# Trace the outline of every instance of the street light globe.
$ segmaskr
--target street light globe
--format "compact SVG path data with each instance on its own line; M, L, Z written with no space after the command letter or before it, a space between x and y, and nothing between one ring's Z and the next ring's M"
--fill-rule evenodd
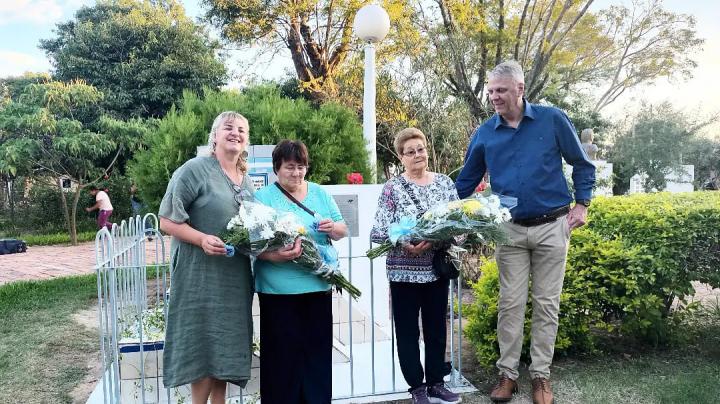
M354 19L353 28L356 35L361 39L367 42L376 43L382 41L390 30L390 21L389 16L385 10L380 6L375 4L370 4L359 9Z

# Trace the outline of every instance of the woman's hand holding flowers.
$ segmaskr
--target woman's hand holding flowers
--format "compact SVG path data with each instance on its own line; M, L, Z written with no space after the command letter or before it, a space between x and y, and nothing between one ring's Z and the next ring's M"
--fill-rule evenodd
M271 251L266 251L260 254L257 258L276 263L285 262L293 260L301 256L302 251L301 242L301 238L298 237L293 244L282 247L279 249Z
M432 243L427 241L422 241L419 243L414 245L409 243L403 245L403 247L410 255L417 256L423 253L428 250L432 247Z
M227 252L225 247L225 243L219 238L217 236L205 234L201 238L199 246L202 248L206 255L226 255Z

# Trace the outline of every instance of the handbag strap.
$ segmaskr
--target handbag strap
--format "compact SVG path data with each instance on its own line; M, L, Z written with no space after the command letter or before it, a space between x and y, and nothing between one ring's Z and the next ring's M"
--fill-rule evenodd
M312 210L299 201L286 190L277 182L275 182L276 187L289 199L312 216L314 218L316 217L316 213ZM332 239L328 233L327 238L328 244L332 245Z
M292 195L286 190L277 182L274 183L281 192L289 199L293 202L312 216L313 216L314 218L316 213L303 204L299 201Z
M399 177L401 183L410 197L414 204L415 204L418 211L417 218L419 218L422 216L423 212L422 206L416 197L414 193L410 187L409 184L405 178L404 178L401 173Z

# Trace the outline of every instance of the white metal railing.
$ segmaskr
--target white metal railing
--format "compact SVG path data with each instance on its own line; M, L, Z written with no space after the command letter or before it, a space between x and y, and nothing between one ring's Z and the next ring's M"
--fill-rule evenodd
M155 215L149 214L142 218L138 216L114 225L111 231L102 228L96 235L96 263L101 357L104 373L102 380L102 403L158 403L189 402L189 388L164 389L162 382L162 351L165 339L146 335L147 328L142 327L154 311L166 317L171 277L164 236L158 232L158 221ZM407 387L397 371L394 324L390 309L389 328L376 320L376 304L389 304L386 296L378 296L375 289L376 264L369 261L370 286L362 292L370 294L369 312L354 308L354 301L346 294L336 297L345 303L347 308L347 339L342 335L335 335L335 344L346 341L339 352L347 357L347 361L333 365L333 384L349 383L349 389L340 389L333 397L334 401L370 402L379 400L384 396L407 392ZM447 381L448 387L456 389L474 389L462 375L462 279L450 281L449 300L450 324L449 328L451 372ZM354 267L366 270L359 263L366 263L367 256L353 254L353 238L347 238L347 255L340 255L340 262L346 264L344 271L352 283ZM257 391L227 390L231 402L257 401ZM363 316L365 331L369 322L370 329L369 342L366 331L358 339L354 332L355 316ZM457 302L457 331L455 325L455 302ZM146 221L151 222L152 228L144 229ZM149 293L148 286L155 288ZM379 337L376 330L383 332Z

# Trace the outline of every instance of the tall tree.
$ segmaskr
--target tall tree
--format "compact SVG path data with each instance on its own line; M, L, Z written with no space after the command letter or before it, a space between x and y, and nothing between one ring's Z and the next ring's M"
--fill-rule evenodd
M688 78L697 64L692 59L704 41L696 37L695 26L695 18L689 15L673 13L662 8L662 0L634 0L630 9L624 6L612 6L599 14L608 32L612 34L613 46L608 56L598 60L598 65L609 73L601 85L603 92L596 102L594 110L599 111L614 101L628 89L644 83L650 83L659 78L678 76Z
M79 81L67 83L54 81L45 83L28 85L16 100L12 100L0 108L0 173L13 176L23 175L63 190L61 178L69 179L77 185L70 200L65 192L61 192L62 210L72 242L76 245L77 239L76 219L78 203L82 190L88 185L99 180L111 170L118 156L127 148L136 148L146 128L138 121L119 121L102 114L100 106L103 100L103 94L95 88Z
M487 73L494 65L507 58L516 58L526 69L526 95L533 101L537 100L553 76L555 55L566 48L570 42L568 34L573 31L593 0L578 1L536 0L527 0L523 2L499 0L434 0L430 2L418 2L416 24L426 41L426 53L434 59L432 68L438 78L444 82L453 95L466 103L476 121L481 121L493 113L482 97Z
M696 189L707 189L720 190L720 139L714 139L703 137L697 137L686 144L684 148L683 157L684 164L690 164L694 165L694 181Z
M633 118L629 129L620 131L617 135L610 153L610 159L614 164L614 173L618 180L616 184L621 190L628 186L631 177L636 174L646 176L645 185L646 192L665 189L667 175L673 172L682 173L682 166L688 143L695 140L698 131L711 121L694 122L667 103L656 105L644 105L639 113Z
M337 86L335 77L352 49L355 40L352 33L352 23L358 9L372 1L368 0L270 0L266 1L252 0L202 0L207 9L207 18L210 23L220 29L222 35L227 41L245 46L259 44L274 51L289 51L300 86L309 99L320 102L337 95ZM411 14L408 0L386 0L381 3L390 16L395 34L409 36L414 35L407 20ZM392 45L392 41L386 41L382 46L386 48Z
M476 121L485 120L492 112L483 95L487 72L502 59L517 59L525 70L526 97L532 102L553 97L553 93L584 92L587 98L587 86L604 89L592 109L596 112L612 102L627 89L663 77L688 74L694 65L690 57L702 42L697 38L692 17L663 10L661 0L635 0L631 8L615 7L596 13L588 11L594 0L434 0L417 3L415 23L425 42L413 45L434 61L428 66L456 97L467 104Z
M13 100L16 100L29 84L46 82L50 79L49 75L44 73L26 73L20 76L0 78L0 110ZM15 210L16 201L14 189L15 185L16 175L7 170L3 171L0 167L0 183L4 192L0 192L5 197L0 202L0 206L5 206L9 209L11 226L14 226ZM0 161L0 165L2 165L3 161ZM2 134L0 140L3 140Z
M224 83L226 76L225 65L215 56L220 46L216 41L210 40L206 32L187 17L181 4L176 0L100 0L95 6L81 8L72 20L57 25L54 38L41 41L40 47L46 51L54 67L53 78L63 81L81 79L105 93L102 105L119 118L161 116L166 113L172 103L181 97L183 90L188 89L199 92L205 87L217 88Z

